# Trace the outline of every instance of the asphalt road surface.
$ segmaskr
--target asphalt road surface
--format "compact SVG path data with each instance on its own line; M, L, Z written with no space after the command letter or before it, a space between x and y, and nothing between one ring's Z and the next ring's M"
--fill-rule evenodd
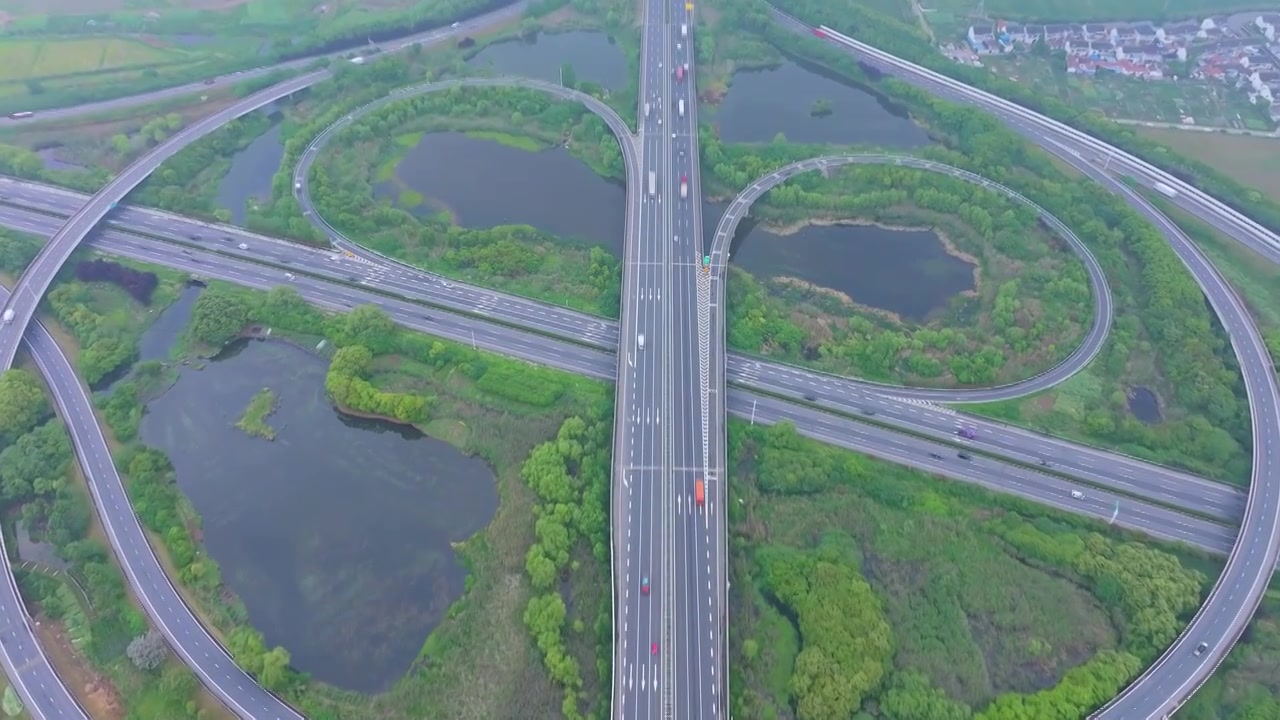
M468 33L493 24L520 17L528 3L523 0L498 10L465 20L460 20L458 28L446 27L414 34L365 48L354 48L335 53L311 56L274 65L238 71L208 79L130 96L67 107L37 111L31 118L17 119L0 116L0 128L98 114L151 104L188 95L204 94L210 91L229 87L279 71L300 70L320 59L335 59L351 55L359 55L364 51L396 52L418 45L429 45L443 38Z
M1235 524L1243 515L1245 495L1239 489L1132 458L974 416L963 415L948 407L890 395L858 382L731 353L726 374L730 383L817 404L835 410L1031 464L1043 463L1097 485L1178 508L1194 510ZM159 263L167 265L191 252L200 265L200 248L224 254L209 260L233 267L247 264L237 258L275 265L278 279L291 271L355 284L415 301L528 328L603 349L618 347L617 328L611 321L449 281L414 270L313 249L224 226L213 226L168 214L121 206L113 219L154 236L172 239L172 245L112 230L95 235L92 244L103 249L149 247ZM37 235L50 235L60 220L0 204L0 224ZM0 191L15 199L26 184L0 182ZM32 198L22 194L23 202L60 197L36 188ZM976 430L976 437L967 441L956 434L961 426Z
M641 120L639 161L630 174L645 173L656 178L652 188L628 182L628 210L636 220L628 224L623 263L621 334L618 342L613 499L615 621L613 712L621 718L661 718L668 692L664 634L671 609L672 586L669 577L668 510L672 502L665 431L672 419L664 399L668 375L664 303L666 246L660 241L664 226L661 199L668 189L655 183L662 174L656 132L657 110ZM645 98L655 91L656 77L649 70L661 55L651 29L656 1L646 2L643 12L640 89Z
M820 34L878 68L950 99L977 105L991 111L1023 135L1107 185L1162 228L1215 309L1235 351L1251 407L1253 440L1253 475L1241 530L1224 570L1188 627L1147 671L1093 717L1106 719L1161 718L1171 715L1211 676L1247 627L1267 587L1280 554L1280 479L1276 476L1275 450L1280 441L1280 394L1274 368L1256 326L1240 298L1185 235L1149 203L1102 169L1135 174L1149 183L1161 182L1179 191L1171 202L1253 246L1273 250L1280 246L1280 239L1230 208L1185 183L1137 159L1055 121L847 38L824 27Z
M1074 352L1057 365L1031 378L999 386L966 389L960 392L950 389L911 389L910 397L937 402L988 402L1010 399L1047 390L1063 382L1088 365L1097 356L1108 337L1114 310L1113 298L1104 271L1090 250L1071 229L1041 207L1010 188L960 168L910 156L875 154L856 154L817 157L796 162L773 171L749 185L732 201L719 222L709 254L719 276L724 274L731 242L738 225L755 201L770 190L798 174L856 164L894 165L938 173L983 187L1033 209L1044 223L1059 235L1084 266L1094 297L1094 315L1089 331ZM864 382L890 392L898 392L898 386ZM719 302L723 302L724 290L722 286L718 291Z
M723 554L725 474L710 451L724 447L724 416L713 415L705 400L712 389L704 384L703 370L723 359L711 356L699 321L707 318L710 286L704 274L697 113L694 17L683 0L652 0L666 6L662 24L649 27L653 35L660 35L666 66L655 71L665 85L665 97L660 109L666 123L659 134L666 163L668 230L662 241L668 246L669 336L666 354L672 365L670 400L673 407L671 428L673 489L675 494L672 579L676 584L672 662L675 717L714 718L727 715L725 648L726 597L722 571ZM695 483L704 481L704 505L696 505Z
M60 409L103 524L132 589L149 618L207 688L241 718L285 718L300 717L288 705L260 687L236 666L217 642L206 633L162 571L133 512L96 421L91 402L68 365L64 376L57 371L45 377ZM118 175L67 219L26 269L3 304L4 313L11 316L0 328L0 372L10 368L39 302L60 268L87 234L130 192L166 159L231 120L331 76L326 70L305 74L261 91L178 132ZM439 40L463 30L458 28L434 33ZM34 345L41 341L38 335L29 340Z
M764 425L783 420L793 422L801 433L857 451L1109 522L1119 505L1114 524L1167 540L1181 542L1211 552L1226 553L1236 533L1233 528L1182 514L1152 504L1088 487L1058 476L976 455L969 462L959 459L953 446L891 431L814 408L797 406L775 397L731 389L728 402L730 413ZM512 328L476 323L467 317L435 312L414 303L377 296L370 292L300 275L293 285L306 300L326 309L343 310L378 301L394 321L403 326L532 362L604 380L614 380L617 362L612 355ZM144 262L164 264L212 279L223 280L263 290L280 285L278 270L222 259L202 252L180 258L156 254L153 244L137 243L116 248L112 252ZM1084 498L1072 498L1072 489L1082 491Z
M47 720L85 718L89 717L62 682L44 651L35 633L35 621L30 618L15 581L4 539L0 536L0 569L5 575L0 592L0 660L6 676L31 717ZM47 349L29 346L36 361L49 361ZM31 334L48 335L43 326L36 323ZM8 290L0 287L0 298L8 297Z

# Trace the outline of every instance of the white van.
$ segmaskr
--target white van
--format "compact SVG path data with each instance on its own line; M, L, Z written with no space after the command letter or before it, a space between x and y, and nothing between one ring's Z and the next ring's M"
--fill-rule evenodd
M639 334L637 338L637 345L639 350L644 350L645 346L645 337L643 334Z
M1078 500L1085 498L1082 492L1078 490L1071 490L1071 498Z

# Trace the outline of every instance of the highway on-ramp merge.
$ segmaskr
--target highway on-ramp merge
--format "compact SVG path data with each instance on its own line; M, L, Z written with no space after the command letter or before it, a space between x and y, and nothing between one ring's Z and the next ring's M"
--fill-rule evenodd
M313 55L272 65L234 72L204 80L124 97L59 108L40 110L25 118L0 117L0 128L80 117L157 103L170 99L228 88L243 82L265 77L280 71L301 70L321 60L333 60L348 56L358 56L365 51L376 53L394 53L416 46L428 45L442 38L474 31L520 16L527 7L527 0L521 0L508 6L474 17L458 21L458 27L439 28L416 33L377 44L330 53Z
M83 399L82 408L62 415L108 537L131 588L151 621L209 690L241 718L300 718L291 707L261 687L235 665L231 658L200 624L164 574L131 507L89 401L76 376L63 377L45 376L61 409ZM39 302L66 260L92 229L165 160L227 122L332 76L326 69L296 77L256 93L178 132L126 169L70 216L24 271L3 304L4 321L0 326L0 373L12 367L18 349ZM459 32L461 28L431 33L434 38L443 39Z
M745 419L767 424L782 420L793 422L802 434L881 458L1106 521L1162 539L1186 543L1213 553L1226 553L1235 537L1235 528L1200 519L1101 489L1095 490L1032 467L1018 467L993 458L975 458L971 463L952 460L953 447L936 440L915 437L835 415L817 408L794 405L777 397L734 390L729 393L728 411ZM374 289L350 286L300 274L290 283L305 300L328 310L344 311L363 304L379 304L401 326L535 363L604 380L616 378L617 360L614 354L491 323L379 294ZM281 270L199 250L180 255L172 246L108 232L93 242L95 248L142 262L172 267L203 278L222 280L264 291L280 284ZM1127 477L1111 470L1112 462L1103 462L1099 470L1109 482L1119 483ZM1076 487L1084 490L1085 498L1077 500L1069 492ZM1230 492L1235 490L1190 477L1194 481ZM889 400L883 405L872 405L884 411L892 407ZM1141 478L1147 473L1140 470L1133 474Z
M668 195L669 228L662 242L668 246L669 338L666 351L671 363L671 478L675 497L672 535L674 565L671 575L676 586L673 658L674 716L681 719L728 717L726 637L726 597L724 579L725 490L727 486L724 463L725 418L710 403L712 367L723 368L724 356L711 354L711 277L701 261L704 254L698 134L698 105L694 15L686 0L664 0L666 17L661 29L667 70L660 75L668 85L669 99L661 108L666 124L661 136L668 175L663 179L673 191ZM703 483L701 504L697 495L697 482Z
M0 586L0 662L8 679L29 715L37 720L74 720L79 717L88 720L88 715L62 681L44 651L35 632L35 622L29 615L18 588L3 537L0 537L0 571L6 576ZM43 327L37 323L33 332L47 335ZM40 362L39 348L31 347L32 355ZM0 287L0 298L8 296L8 290Z
M611 711L618 718L657 718L662 716L662 634L670 589L664 570L667 548L663 541L666 522L662 511L666 504L664 422L662 402L664 349L659 343L664 328L661 307L663 245L657 240L661 231L661 206L655 178L656 148L653 111L639 117L640 132L632 147L639 158L628 166L626 233L623 252L620 330L613 363L616 380L614 431L611 488L611 513L614 643ZM640 93L648 100L654 78L645 70L658 56L649 29L653 2L645 2L642 19ZM639 178L646 172L650 182L645 186Z
M125 254L145 252L148 262L209 272L220 266L240 275L251 266L277 282L308 276L336 281L475 318L475 329L492 320L612 352L618 345L618 328L612 321L460 283L451 283L411 268L372 262L267 237L229 226L215 225L157 211L121 205L108 228L91 239L91 246L104 251ZM852 380L730 353L726 377L731 384L804 402L1031 465L1049 467L1097 486L1235 523L1244 515L1244 493L1236 488L1151 463L908 398L896 397ZM48 208L68 201L78 207L80 194L0 179L0 194ZM50 236L61 223L57 218L0 204L0 225L36 235ZM971 440L956 435L961 426L978 431ZM116 223L150 234L148 238L115 228ZM371 293L370 302L385 299Z
M1149 183L1160 182L1176 190L1172 203L1223 229L1252 247L1280 248L1280 238L1228 206L1175 177L1101 141L1027 109L854 40L824 25L811 32L858 55L862 60L938 94L987 109L1044 148L1105 184L1163 229L1220 318L1240 365L1251 410L1253 450L1252 476L1242 527L1224 570L1189 625L1159 659L1131 685L1093 716L1104 720L1169 717L1206 682L1244 632L1261 601L1280 554L1280 479L1277 475L1275 451L1280 445L1280 394L1272 361L1256 326L1242 300L1185 234L1146 200L1093 164L1101 159L1107 169L1129 173Z

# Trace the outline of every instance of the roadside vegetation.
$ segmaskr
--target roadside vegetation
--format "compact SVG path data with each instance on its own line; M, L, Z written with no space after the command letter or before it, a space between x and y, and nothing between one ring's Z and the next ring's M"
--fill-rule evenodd
M612 417L607 387L397 328L379 309L364 306L344 315L326 315L283 286L266 293L214 284L196 301L183 345L187 353L211 354L257 328L270 328L272 338L310 348L323 339L332 350L326 386L338 406L355 415L411 424L489 462L497 473L502 504L490 527L456 547L470 572L465 593L427 639L409 673L385 693L368 696L315 683L292 667L287 649L266 647L259 632L248 625L244 607L222 582L217 563L200 549L198 516L179 490L167 457L134 441L150 381L143 363L103 401L104 415L117 439L130 439L118 458L140 516L187 598L245 668L312 718L406 717L528 718L577 707L575 717L598 717L598 698L607 696L608 656L600 653L600 632L608 633L608 559L604 501L608 490L608 435ZM573 494L573 512L554 509L567 491ZM245 417L268 406L260 393Z
M447 218L421 215L374 199L374 184L394 181L395 167L424 132L467 131L535 141L538 149L562 144L608 178L624 178L621 150L605 123L578 104L558 101L539 91L516 88L457 88L393 102L340 130L312 170L311 192L318 211L343 232L384 254L454 277L612 317L618 314L621 265L609 251L556 238L527 225L477 229L457 227Z
M751 2L718 8L717 27L744 28L777 47L856 82L910 113L942 146L919 150L921 156L955 165L1004 184L1029 197L1076 231L1100 261L1112 287L1116 319L1102 353L1088 368L1054 390L1021 400L966 408L1032 428L1118 450L1213 477L1243 483L1248 481L1248 417L1242 382L1228 343L1195 283L1158 231L1116 198L1095 185L1067 176L1042 152L1032 147L989 115L972 108L948 103L887 76L871 75L847 55L816 39L783 30ZM706 127L702 131L704 173L723 184L716 194L734 193L747 182L795 158L773 144L758 147L755 156L743 158L724 150ZM1159 399L1160 421L1150 424L1141 423L1128 409L1128 397L1137 388L1147 388ZM863 18L870 11L854 8L852 17ZM808 8L802 0L789 0L788 5Z
M1006 384L1041 373L1065 359L1077 347L1092 317L1091 292L1083 265L1060 238L1040 226L1035 211L982 188L935 173L888 166L853 165L825 179L818 172L803 174L770 192L760 211L751 214L766 227L788 229L810 223L842 222L847 218L895 227L931 227L944 241L948 253L975 264L973 290L957 295L919 324L886 311L857 305L846 295L790 277L761 280L737 269L728 287L729 343L734 347L843 375L884 382L926 386L980 386ZM723 152L727 159L749 150L712 144L709 153ZM728 170L744 163L732 160L715 167Z
M731 669L735 717L849 717L894 719L1077 720L1114 694L1173 640L1195 609L1217 563L1194 554L1177 554L1085 519L860 456L801 437L788 423L765 427L730 422L730 462L736 475L728 494L731 540Z
M1144 127L1139 130L1143 136L1207 165L1245 185L1262 191L1270 201L1280 203L1280 180L1273 171L1280 161L1280 138L1247 136L1238 134Z
M1242 184L1202 162L1190 158L1148 138L1134 128L1116 124L1086 107L1068 105L1050 95L994 75L984 68L975 68L954 62L936 51L926 33L914 24L889 17L855 0L778 0L777 7L813 25L824 24L878 48L1023 105L1084 131L1141 157L1218 198L1274 230L1280 230L1280 202L1270 200L1258 190ZM815 38L800 36L774 25L763 0L752 0L736 5L735 14L741 26L758 29L770 36L785 34L791 38L783 42L807 55L814 54L838 64L854 65L850 56ZM1152 4L1137 6L1126 4L1124 10L1152 18L1167 17L1204 10L1200 0L1189 0L1185 6L1147 14ZM893 87L902 84L890 79L877 79L875 84L891 95L898 96ZM1074 12L1094 12L1095 3L1079 6ZM1088 20L1098 21L1114 13L1104 13ZM1216 11L1225 11L1221 3L1214 3ZM1006 14L1010 18L1027 13Z
M38 637L63 678L94 718L153 717L195 718L202 708L212 708L214 701L202 695L195 677L169 651L162 638L145 657L132 652L134 644L154 632L126 590L123 577L95 519L65 428L52 414L40 381L26 369L13 369L0 378L0 408L24 410L11 416L0 443L0 494L9 549L17 547L14 533L27 533L37 545L30 555L11 558L22 593L38 608ZM209 710L201 718L226 717L221 713Z
M218 3L197 2L178 7L162 2L122 2L115 0L88 4L72 0L44 3L16 0L5 5L2 18L7 37L0 45L0 80L0 113L60 107L131 95L324 52L357 50L368 44L442 26L508 4L503 0L450 0L425 4L396 0L380 3L376 12L347 2L330 3L320 11L312 3L284 0L263 5L240 0Z

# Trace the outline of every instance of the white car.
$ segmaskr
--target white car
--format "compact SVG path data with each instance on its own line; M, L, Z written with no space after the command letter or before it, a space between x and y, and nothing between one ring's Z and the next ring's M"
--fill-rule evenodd
M247 250L249 246L245 243L240 243L237 247L242 250Z
M450 27L453 29L456 29L460 27L460 22L453 22Z
M637 338L637 343L638 349L643 351L645 347L645 337L643 334L639 334Z
M1084 498L1084 494L1078 490L1071 490L1071 497L1074 499L1079 500Z

